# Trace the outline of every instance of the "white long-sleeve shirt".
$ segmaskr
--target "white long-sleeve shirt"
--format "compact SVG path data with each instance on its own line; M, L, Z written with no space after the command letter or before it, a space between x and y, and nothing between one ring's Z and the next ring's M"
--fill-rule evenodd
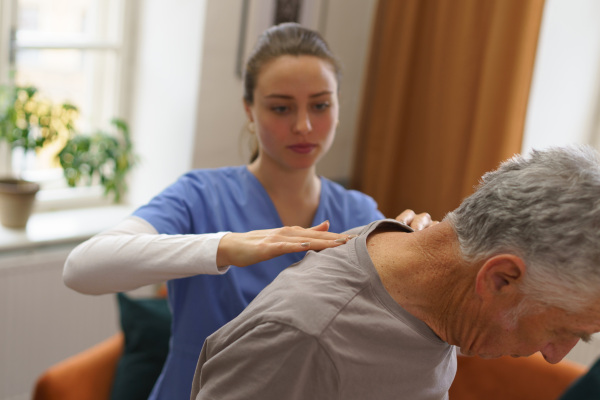
M168 280L182 278L202 274L224 274L230 267L218 267L215 262L219 241L227 232L193 235L171 235L159 234L151 224L139 217L129 217L115 227L100 233L77 246L69 255L65 263L63 274L64 283L71 289L87 294L105 294L132 290L147 285L160 283Z

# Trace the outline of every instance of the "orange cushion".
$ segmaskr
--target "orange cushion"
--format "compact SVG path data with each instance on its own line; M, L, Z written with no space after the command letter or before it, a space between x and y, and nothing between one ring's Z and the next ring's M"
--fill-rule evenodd
M33 400L108 400L112 386L118 361L122 353L124 345L124 337L122 333L118 333L102 342L54 365L47 370L40 376L35 385Z
M541 355L538 353L526 358L520 358L504 357L496 359L482 359L478 357L459 356L456 377L449 392L451 400L532 400L556 400L567 388L571 383L586 372L586 368L576 363L565 360L553 365L546 362Z

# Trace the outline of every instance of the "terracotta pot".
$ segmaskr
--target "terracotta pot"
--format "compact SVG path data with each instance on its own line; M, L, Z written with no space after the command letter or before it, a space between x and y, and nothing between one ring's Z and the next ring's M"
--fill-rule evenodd
M0 223L6 227L11 228L24 228L26 225L33 208L35 197L40 188L39 184L33 182L12 178L0 178Z

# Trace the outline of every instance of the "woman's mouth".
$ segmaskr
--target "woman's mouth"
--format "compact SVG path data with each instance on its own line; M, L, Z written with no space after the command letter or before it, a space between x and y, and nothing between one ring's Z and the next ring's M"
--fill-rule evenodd
M317 146L316 144L304 143L301 143L297 144L288 146L289 149L297 153L302 154L307 154L313 151Z

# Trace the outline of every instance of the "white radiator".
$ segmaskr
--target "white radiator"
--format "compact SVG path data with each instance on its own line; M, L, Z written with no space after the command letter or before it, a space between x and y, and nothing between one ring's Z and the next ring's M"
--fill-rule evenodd
M0 253L0 400L30 400L34 384L38 376L49 366L97 343L118 331L118 314L114 295L88 296L79 294L65 287L62 282L62 268L67 255L75 244Z

